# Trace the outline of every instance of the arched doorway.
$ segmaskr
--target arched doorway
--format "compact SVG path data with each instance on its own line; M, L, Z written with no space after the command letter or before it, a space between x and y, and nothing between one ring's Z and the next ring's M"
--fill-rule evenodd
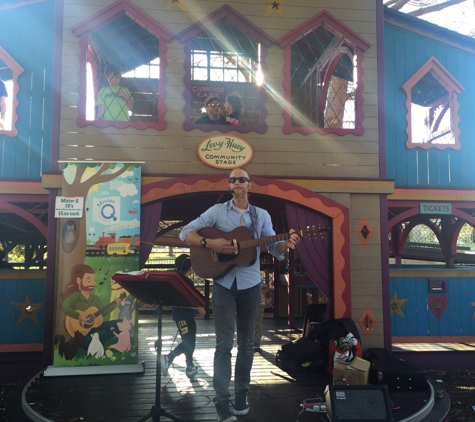
M327 217L331 222L331 248L332 284L331 289L334 314L334 318L351 317L351 288L350 271L349 212L347 208L336 202L317 193L289 183L274 179L253 176L251 194L261 198L276 199L314 211ZM156 236L158 224L164 210L166 200L168 208L167 213L186 223L215 203L229 198L224 198L228 191L227 175L199 175L176 178L163 178L142 186L142 200L141 239L143 243L141 250L141 263L148 255ZM302 224L297 217L296 224ZM264 203L263 208L269 209ZM170 204L168 199L174 199Z

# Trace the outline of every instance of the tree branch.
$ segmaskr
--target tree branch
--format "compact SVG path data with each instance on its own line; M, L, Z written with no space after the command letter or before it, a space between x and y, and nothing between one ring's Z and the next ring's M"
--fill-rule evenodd
M397 0L393 6L392 8L396 10L399 10L409 2L409 0Z
M443 3L438 4L418 9L414 11L407 13L408 15L417 17L426 14L439 11L454 5L465 2L467 0L450 0Z

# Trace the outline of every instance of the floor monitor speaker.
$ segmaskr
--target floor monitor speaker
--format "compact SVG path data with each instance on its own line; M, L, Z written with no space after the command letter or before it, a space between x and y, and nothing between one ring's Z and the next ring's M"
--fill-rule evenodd
M394 422L389 399L388 390L386 385L363 386L357 385L328 385L325 390L325 399L327 407L327 414L332 422Z

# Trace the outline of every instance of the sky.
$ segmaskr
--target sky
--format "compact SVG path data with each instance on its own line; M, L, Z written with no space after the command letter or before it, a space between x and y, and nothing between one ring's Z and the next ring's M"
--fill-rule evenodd
M475 8L474 1L470 0L447 8L441 11L423 15L419 18L423 19L462 34L475 37ZM401 12L409 12L418 8L409 4L401 9Z

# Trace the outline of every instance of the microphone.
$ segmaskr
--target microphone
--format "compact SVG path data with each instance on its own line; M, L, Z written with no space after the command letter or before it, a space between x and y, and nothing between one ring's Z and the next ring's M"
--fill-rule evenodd
M234 191L233 189L228 189L228 190L231 195L235 192Z

